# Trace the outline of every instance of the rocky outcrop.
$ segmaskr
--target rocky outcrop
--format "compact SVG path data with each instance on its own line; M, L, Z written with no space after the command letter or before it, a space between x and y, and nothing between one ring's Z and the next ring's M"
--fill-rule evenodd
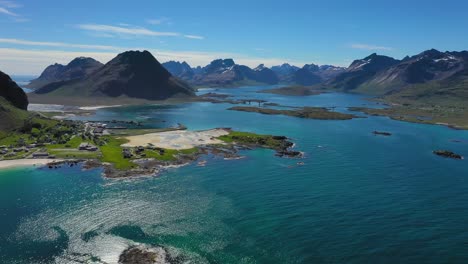
M448 158L457 159L463 159L463 156L460 155L450 151L444 150L437 150L432 152L435 153L433 154L440 156Z
M20 109L27 110L28 103L28 99L24 91L6 74L0 71L0 97L4 97L3 98L14 106Z
M393 135L389 132L379 131L373 131L372 133L375 135L389 136Z
M133 246L125 250L119 257L119 264L170 264L168 254L164 248L160 247Z
M99 69L103 64L91 58L85 57L76 58L66 65L58 64L54 64L47 67L38 78L31 81L26 87L33 89L37 89L54 82L65 81L76 79L81 79L89 75Z

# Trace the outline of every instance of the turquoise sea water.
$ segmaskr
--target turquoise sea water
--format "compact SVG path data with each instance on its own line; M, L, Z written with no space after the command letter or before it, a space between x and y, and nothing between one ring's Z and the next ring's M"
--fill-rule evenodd
M468 132L453 130L446 127L399 122L383 117L371 117L346 121L323 121L229 111L229 104L194 103L172 106L148 106L102 109L91 120L111 120L117 117L142 121L146 127L162 127L182 123L190 129L207 129L215 127L231 127L237 130L290 136L296 144L296 148L305 152L304 166L296 166L297 160L276 158L273 151L261 149L243 152L245 159L237 160L208 159L207 167L188 166L171 170L158 177L119 181L105 180L100 175L100 170L83 171L76 167L53 170L28 168L0 171L0 263L77 263L99 259L107 263L114 263L123 249L135 242L165 246L182 255L192 263L466 263L468 259L468 160L443 159L432 154L434 149L448 149L468 157ZM346 111L346 107L363 105L379 107L359 96L343 94L328 94L306 97L294 97L254 93L265 87L251 87L236 89L220 89L215 92L232 94L239 98L247 97L266 98L272 102L295 106L310 105L337 107L338 111ZM391 137L374 136L370 133L376 129L394 133Z

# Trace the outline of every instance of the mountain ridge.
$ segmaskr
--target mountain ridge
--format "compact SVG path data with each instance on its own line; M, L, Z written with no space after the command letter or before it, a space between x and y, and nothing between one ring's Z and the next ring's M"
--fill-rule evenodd
M187 84L173 77L156 59L151 53L146 51L127 51L119 54L114 58L96 71L82 79L74 79L66 81L62 81L49 84L35 91L35 94L55 95L64 96L99 97L123 97L138 98L150 100L163 100L175 96L194 96L194 90Z
M96 60L92 58L88 57L77 57L71 61L66 65L56 63L47 67L41 74L37 79L31 80L29 84L24 87L32 89L37 89L54 82L62 81L66 81L74 79L78 79L83 78L97 70L104 65Z

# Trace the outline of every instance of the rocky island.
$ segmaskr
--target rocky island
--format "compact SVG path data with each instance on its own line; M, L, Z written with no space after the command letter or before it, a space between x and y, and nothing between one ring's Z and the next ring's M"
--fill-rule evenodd
M331 111L329 109L321 107L306 107L294 109L293 110L287 109L279 109L258 107L242 106L237 106L227 109L229 110L258 113L268 115L283 115L309 119L330 120L348 120L359 117L351 114L349 114Z
M463 160L463 156L460 155L450 151L444 150L437 150L432 152L435 153L433 154L440 156L448 158L457 159L461 160L462 158Z
M304 96L317 95L322 93L325 92L321 90L317 90L310 87L304 86L285 86L287 87L283 87L271 89L262 90L257 93L266 93L282 95L297 96Z

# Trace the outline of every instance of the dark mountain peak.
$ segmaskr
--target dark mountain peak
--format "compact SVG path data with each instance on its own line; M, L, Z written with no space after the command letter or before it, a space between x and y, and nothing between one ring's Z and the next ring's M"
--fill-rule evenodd
M101 68L103 64L97 61L92 58L86 57L77 57L68 63L66 66L61 64L56 63L47 67L41 74L39 78L33 80L26 87L35 89L40 88L48 84L55 82L61 81L65 81L82 78Z
M21 109L26 110L29 103L28 104L28 99L25 93L10 77L10 76L0 71L0 97L4 98L8 101L14 106Z
M110 61L112 62L116 62L125 64L142 65L149 64L153 64L155 63L160 64L156 59L150 52L146 50L142 51L136 50L132 50L130 51L126 51L117 55L115 58Z
M128 76L139 73L148 77L152 74L158 75L159 78L168 79L171 75L148 50L143 51L133 50L131 51L127 51L119 54L113 59L106 64L101 70L108 70L112 69L117 71L125 67L125 71L121 71L121 74Z
M380 55L374 53L362 59L353 61L347 70L350 71L362 70L375 72L389 67L397 64L400 61L388 56Z
M301 68L304 70L306 70L310 72L316 72L320 70L319 66L315 64L306 64Z
M184 62L174 61L169 61L164 63L161 65L173 75L181 79L186 80L190 79L194 75L194 71L187 62L183 61Z
M256 71L260 71L265 69L269 69L263 64L259 64L256 68L253 69Z
M443 54L444 53L440 51L435 49L429 49L431 50L427 50L421 53L420 55L432 57L439 56Z
M276 66L271 67L271 71L272 70L279 75L280 75L283 80L289 80L289 76L299 69L300 69L299 67L291 65L288 63L283 63L283 64Z
M68 64L67 63L67 67L78 67L80 66L92 64L97 65L103 65L103 64L96 60L92 58L88 57L78 57L74 59Z
M372 53L372 54L364 58L364 60L370 60L378 58L379 56L381 56L376 53Z
M192 67L185 61L184 61L180 64L182 64L182 66L190 68Z
M233 59L216 59L211 62L209 66L216 67L230 67L235 65L235 63Z

